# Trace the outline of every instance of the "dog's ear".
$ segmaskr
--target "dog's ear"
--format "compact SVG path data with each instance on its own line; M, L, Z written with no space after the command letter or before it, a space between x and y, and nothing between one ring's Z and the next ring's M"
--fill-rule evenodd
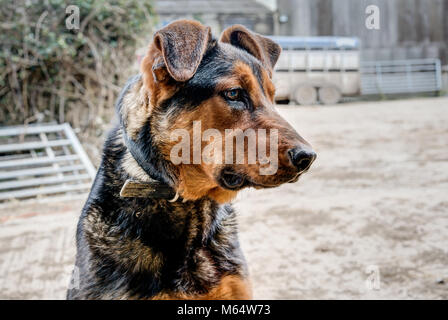
M253 32L241 25L235 25L223 30L220 41L230 44L246 51L261 61L263 65L266 67L272 76L272 71L281 53L281 47L275 42L268 38Z
M154 45L161 53L165 67L171 77L176 81L183 82L192 78L198 67L207 48L208 44L211 39L211 28L204 26L198 22L186 20L179 20L170 24L156 32L154 36ZM161 67L161 60L157 63Z

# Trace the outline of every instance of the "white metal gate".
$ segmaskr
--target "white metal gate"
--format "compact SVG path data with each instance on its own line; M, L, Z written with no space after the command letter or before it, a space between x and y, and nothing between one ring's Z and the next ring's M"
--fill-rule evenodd
M79 192L85 192L89 190L96 171L69 124L65 123L60 125L54 124L6 127L0 129L0 202L5 200L34 197L44 195Z
M407 93L430 92L435 92L440 91L442 86L441 73L441 65L439 59L421 59L419 60L407 60L379 61L363 62L361 65L361 91L363 95L374 94L394 94Z

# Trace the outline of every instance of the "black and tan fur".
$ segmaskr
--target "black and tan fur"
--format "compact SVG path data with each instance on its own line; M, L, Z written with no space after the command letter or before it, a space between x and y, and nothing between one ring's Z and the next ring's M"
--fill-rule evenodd
M156 33L141 67L142 74L131 79L125 87L117 103L117 112L120 122L110 133L105 143L101 165L80 218L77 231L76 279L72 283L79 286L68 291L68 299L250 299L251 295L245 259L239 245L235 212L228 202L244 187L264 188L297 181L300 173L288 157L288 150L299 147L304 148L310 147L274 109L274 88L271 81L272 71L281 49L275 43L240 26L235 26L225 30L219 42L211 36L210 29L196 22L181 20L167 26ZM170 132L177 128L192 130L193 120L201 120L203 131L210 127L223 131L227 128L277 128L279 132L279 170L273 176L259 176L258 171L260 164L221 165L193 164L174 165L169 159L170 148L177 142L170 141ZM120 197L120 191L126 180L148 181L152 178L166 184L181 196L178 201L170 202L166 199ZM143 170L128 149L124 133L138 148L150 170ZM235 188L229 186L223 172L229 172L245 181ZM226 92L239 87L240 99L236 101L227 99Z

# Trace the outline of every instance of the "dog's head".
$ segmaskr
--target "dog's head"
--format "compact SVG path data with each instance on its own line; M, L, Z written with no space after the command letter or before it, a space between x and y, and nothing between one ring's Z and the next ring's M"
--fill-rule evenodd
M157 32L142 63L143 90L147 91L149 102L136 121L141 124L149 121L152 142L166 162L176 189L183 198L191 200L207 196L221 202L227 202L235 196L238 190L247 186L258 188L274 187L287 182L295 182L302 173L307 171L316 156L309 145L277 112L274 105L275 88L271 80L273 69L282 49L270 39L254 33L239 25L233 26L225 30L218 41L211 36L210 28L193 21L180 20L172 23Z

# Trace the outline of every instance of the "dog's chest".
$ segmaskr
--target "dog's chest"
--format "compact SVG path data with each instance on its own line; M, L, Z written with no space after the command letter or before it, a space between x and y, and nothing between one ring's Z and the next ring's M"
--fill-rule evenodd
M243 260L239 251L234 213L221 208L215 209L208 206L202 206L199 213L197 204L186 209L173 206L169 214L167 214L165 205L155 205L144 209L135 202L117 215L115 222L108 221L99 210L91 210L87 216L84 225L84 230L92 253L92 265L97 268L94 273L101 272L102 278L96 285L103 296L114 295L110 298L149 298L166 293L183 292L200 293L217 286L225 275L238 274ZM109 287L113 288L113 292L108 291Z

